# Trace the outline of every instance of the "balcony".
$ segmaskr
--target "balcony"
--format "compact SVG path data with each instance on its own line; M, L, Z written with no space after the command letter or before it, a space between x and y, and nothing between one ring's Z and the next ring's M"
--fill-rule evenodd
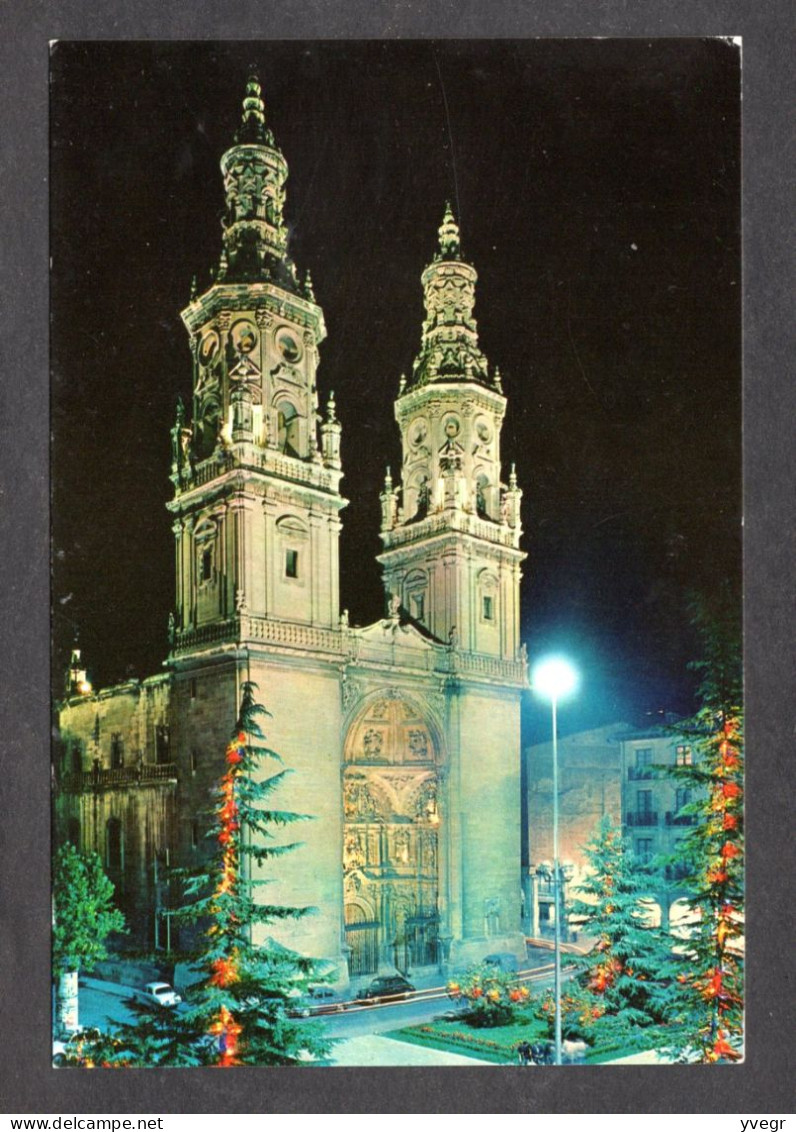
M177 763L163 763L161 764L141 764L130 766L111 768L96 767L90 770L66 776L62 779L62 789L67 792L78 793L95 789L107 789L120 788L137 785L165 784L177 782Z
M665 815L665 824L668 826L691 826L697 824L698 815L693 814L667 811Z
M668 881L680 881L690 876L692 872L688 865L681 863L667 865L665 868L665 876Z
M648 780L656 777L655 768L651 766L632 766L628 768L628 780L633 781Z
M658 814L655 812L630 812L626 813L626 824L630 827L653 827L658 825Z

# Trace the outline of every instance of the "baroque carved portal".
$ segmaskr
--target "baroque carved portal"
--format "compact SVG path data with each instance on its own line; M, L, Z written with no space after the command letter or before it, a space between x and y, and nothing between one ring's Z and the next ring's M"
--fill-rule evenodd
M344 874L346 940L350 948L351 975L374 972L380 960L405 971L438 962L439 910L439 842L441 820L438 803L437 744L419 705L391 688L364 708L350 726L345 745L343 868Z

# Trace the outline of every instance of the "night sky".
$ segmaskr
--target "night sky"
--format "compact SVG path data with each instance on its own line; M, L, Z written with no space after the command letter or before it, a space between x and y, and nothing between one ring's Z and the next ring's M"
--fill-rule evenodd
M233 138L248 71L259 71L268 121L290 167L286 213L298 272L309 268L328 329L318 373L321 402L333 388L342 425L345 509L341 549L341 601L355 624L368 624L383 612L378 501L385 465L401 466L392 402L419 346L423 310L420 274L434 252L445 200L450 198L461 226L463 254L479 271L476 312L482 349L501 372L509 406L501 440L504 469L514 460L524 495L523 635L532 658L551 649L565 651L582 669L582 693L561 712L561 731L613 721L656 719L658 711L691 711L697 646L686 611L688 593L740 581L740 52L720 40L532 40L479 42L59 43L52 57L52 162L53 572L54 678L57 689L76 630L95 686L160 671L173 595L173 538L167 513L171 428L178 393L189 403L191 371L187 334L179 320L195 273L203 289L220 253L222 189L218 160ZM527 742L539 741L539 711L529 709Z

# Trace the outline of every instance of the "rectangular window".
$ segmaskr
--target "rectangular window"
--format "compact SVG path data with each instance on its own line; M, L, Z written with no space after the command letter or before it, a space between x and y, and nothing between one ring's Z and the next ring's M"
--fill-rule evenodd
M170 754L170 738L169 727L166 725L158 725L156 728L156 762L160 765L166 764L171 761Z
M202 552L201 558L200 575L200 581L205 582L210 581L212 577L212 550L209 547Z
M124 745L122 737L120 733L114 733L111 738L111 768L115 769L123 767L124 763Z
M691 798L691 791L687 788L677 788L676 791L675 807L677 812L681 811L686 806L690 804Z
M485 595L483 598L483 619L487 621L492 621L494 618L494 600L492 596Z
M422 620L424 616L424 611L425 595L422 593L411 595L413 614L416 620Z
M691 746L678 746L676 749L676 765L683 766L692 765L693 760Z
M639 864L646 865L650 863L653 853L653 838L637 838L635 841L635 855Z
M123 869L123 833L120 819L113 817L108 820L106 827L106 862L109 869L118 870Z
M635 764L637 768L641 768L650 766L652 762L652 748L643 748L635 750Z
M652 812L652 790L639 790L637 793L637 809L639 814L648 814Z
M285 576L289 578L298 578L298 550L287 549L285 557Z

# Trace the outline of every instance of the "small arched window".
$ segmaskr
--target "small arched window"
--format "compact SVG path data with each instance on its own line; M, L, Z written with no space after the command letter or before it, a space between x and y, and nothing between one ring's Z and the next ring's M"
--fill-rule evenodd
M489 508L489 482L488 477L484 474L480 474L476 480L475 490L476 512L479 518L490 519Z
M281 452L290 456L299 457L300 440L299 435L300 420L295 406L290 401L281 401L278 413L278 447Z
M214 399L208 399L202 407L198 429L199 453L202 459L209 457L215 449L220 435L221 417L221 405Z
M428 605L428 582L427 575L422 571L414 571L407 576L404 582L404 596L403 605L413 619L420 622L425 622L429 612Z

